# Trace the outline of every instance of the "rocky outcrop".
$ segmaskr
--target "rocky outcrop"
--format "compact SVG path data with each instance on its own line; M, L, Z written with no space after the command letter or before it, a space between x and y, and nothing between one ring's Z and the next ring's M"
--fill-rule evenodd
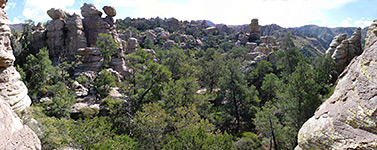
M298 136L298 147L295 149L377 149L377 95L377 83L376 79L377 75L377 38L376 34L377 28L377 21L373 21L375 22L369 27L366 39L365 51L359 56L354 58L339 77L338 83L332 96L323 103L317 110L314 116L305 123L300 130ZM343 44L349 44L353 42L349 41Z
M249 27L250 35L248 36L250 36L252 40L255 40L260 39L261 33L260 27L259 26L258 19L253 19L252 18L251 23ZM254 41L250 41L253 42L254 42Z
M10 45L10 37L11 31L9 27L9 21L4 9L4 8L8 0L1 0L0 3L0 71L0 134L1 132L0 141L0 149L6 150L23 149L41 149L41 145L40 141L37 136L30 128L25 125L23 125L21 121L17 116L12 110L22 110L29 106L31 102L29 97L27 95L27 91L26 87L23 82L20 81L20 76L13 66L14 58L12 49Z
M47 43L50 57L53 63L53 64L57 64L59 60L59 56L61 59L66 54L65 51L65 39L66 35L65 28L66 20L65 22L66 15L63 10L53 8L47 11L48 15L53 19L47 27Z
M46 39L47 41L45 29L42 22L39 22L37 25L33 26L32 27L32 32L27 36L27 40L30 41L32 47L36 50L38 50L42 48L47 46L47 44Z
M66 22L66 27L67 31L65 43L68 55L67 54L68 60L73 61L75 58L76 53L79 48L85 48L87 45L87 41L85 35L82 21L79 15L75 14L71 15L69 15Z
M129 38L127 42L128 44L127 43L127 48L126 53L131 53L136 51L137 49L138 44L138 40L135 38Z
M81 57L81 60L82 64L78 65L77 69L76 67L76 72L80 73L81 72L93 71L96 72L100 71L100 67L102 66L103 62L103 58L102 58L100 50L94 47L85 47L87 48L82 48L78 49L78 53Z
M336 64L336 68L339 73L341 73L344 69L351 61L354 57L359 55L362 53L361 42L361 28L357 28L353 34L349 39L345 40L345 39L347 35L345 34L341 34L336 36L331 43L329 48L326 52L326 54L331 56L331 58L335 60Z
M27 94L27 89L24 83L20 80L21 76L16 70L13 65L15 58L13 54L13 51L10 44L10 39L11 31L9 27L9 21L4 9L0 9L0 101L3 101L7 103L11 106L13 110L23 110L31 104L31 101ZM2 1L4 5L8 1ZM1 114L0 117L1 119Z
M39 150L41 149L41 145L40 141L35 133L27 126L22 124L21 120L17 116L11 109L9 105L2 100L0 98L0 134L1 132L0 141L0 149L5 150L28 150L26 149L35 150Z

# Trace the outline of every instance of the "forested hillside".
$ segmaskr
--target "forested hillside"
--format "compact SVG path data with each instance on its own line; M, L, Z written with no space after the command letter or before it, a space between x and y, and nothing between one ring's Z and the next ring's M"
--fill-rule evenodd
M31 21L23 26L23 32L14 31L11 39L15 57L15 65L28 89L28 94L32 101L31 107L18 113L25 123L31 127L41 140L43 149L75 148L80 149L294 149L297 144L297 134L304 122L312 116L319 105L331 95L339 73L335 71L335 61L328 56L322 56L328 45L324 45L327 41L288 30L275 25L260 27L254 20L247 31L237 31L224 25L209 26L205 21L180 21L174 18L166 19L157 18L147 19L140 18L136 19L127 18L118 20L113 24L111 8L103 8L108 16L104 19L94 13L85 12L99 12L86 4L82 7L83 19L71 14L59 15L60 11L55 9L48 13L53 20L43 24L36 24ZM106 30L89 23L99 20L110 26ZM82 48L75 40L82 42L85 36L87 41ZM65 28L58 28L62 21ZM79 48L71 51L73 45Z

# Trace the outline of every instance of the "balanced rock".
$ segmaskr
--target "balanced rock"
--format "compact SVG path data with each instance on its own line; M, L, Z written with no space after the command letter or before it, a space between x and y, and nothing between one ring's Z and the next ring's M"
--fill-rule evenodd
M47 14L53 19L65 19L66 17L66 16L65 12L61 9L59 9L51 8L51 9L47 11Z
M102 12L96 9L97 8L93 5L95 4L91 4L85 3L84 4L81 8L81 13L83 17L98 17L96 16L100 17L102 16Z
M359 56L354 58L339 77L338 83L332 96L323 103L317 110L314 116L305 123L300 130L298 136L298 147L295 149L377 149L377 121L376 117L377 109L377 80L377 37L375 32L372 32L377 29L377 21L373 21L375 22L369 27L366 39L365 51ZM349 39L348 41L342 44L350 44Z
M65 30L65 25L66 23L63 17L56 17L55 15L51 15L49 16L53 19L50 23L47 28L47 43L49 51L50 58L52 59L53 64L57 64L59 60L59 57L63 56L65 53L65 39L66 35ZM55 9L53 8L48 11L49 12L58 12L61 10L59 9Z
M115 8L112 6L104 6L103 9L106 15L110 16L111 17L115 17L117 13Z

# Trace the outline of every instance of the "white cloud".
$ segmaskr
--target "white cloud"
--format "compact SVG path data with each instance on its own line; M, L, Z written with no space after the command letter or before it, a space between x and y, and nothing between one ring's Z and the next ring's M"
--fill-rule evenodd
M10 2L6 5L5 10L6 12L8 9L12 9L16 7L16 3L14 2Z
M93 0L96 6L110 5L114 6L118 9L122 9L122 7L132 7L136 9L137 16L130 16L133 17L145 17L147 18L159 16L163 18L175 17L182 20L189 20L208 19L216 23L235 24L245 24L249 23L251 19L255 18L259 19L260 24L275 23L285 27L292 27L305 25L315 21L326 25L329 21L329 19L324 12L327 10L339 8L346 4L358 0L234 0L230 1L210 0L191 0L183 2L154 0ZM128 14L119 14L117 18L123 18L128 16Z
M369 18L367 18L363 17L359 20L352 21L354 20L350 18L348 16L347 18L342 20L341 22L341 26L344 27L363 27L361 28L369 26L373 21Z
M355 26L362 27L366 27L372 24L373 21L369 18L363 18L360 20L356 20L354 23Z
M35 21L46 20L51 18L47 15L47 10L51 9L52 8L60 8L64 10L68 10L66 8L70 6L73 6L75 2L75 0L26 0L25 3L23 13L22 13L26 18L31 19Z
M13 24L23 23L23 21L22 21L16 17L14 17L12 22L10 23Z
M342 20L341 22L341 26L344 27L351 27L354 25L349 22L353 20L349 18L346 19Z

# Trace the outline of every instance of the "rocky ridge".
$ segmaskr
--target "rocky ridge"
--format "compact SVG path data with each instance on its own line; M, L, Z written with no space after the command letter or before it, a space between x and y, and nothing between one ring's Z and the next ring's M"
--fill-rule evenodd
M13 111L14 110L18 111L23 110L31 104L31 100L27 95L27 89L23 82L20 79L20 75L13 66L14 60L13 51L10 45L10 37L11 31L9 27L9 22L8 18L4 9L7 2L7 0L1 0L0 3L1 8L0 9L0 134L1 132L0 141L0 149L8 150L19 149L41 149L41 145L40 141L35 133L27 126L22 124L22 122L20 119Z
M375 21L368 29L365 48L363 53L359 56L354 58L339 77L338 83L332 96L323 103L317 110L314 116L305 123L300 130L298 136L298 145L295 149L377 149L377 121L376 117L377 111L376 104L377 106L377 83L375 79L377 76L377 25L377 21ZM337 36L338 40L343 38L343 36Z

